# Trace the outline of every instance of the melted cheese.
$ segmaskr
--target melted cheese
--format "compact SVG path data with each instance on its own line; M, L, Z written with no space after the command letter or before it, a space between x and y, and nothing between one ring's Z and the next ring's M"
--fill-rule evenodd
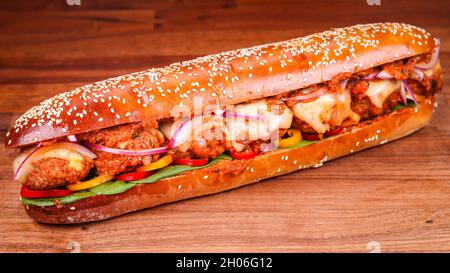
M369 98L371 100L372 104L381 109L386 98L401 87L400 81L394 80L378 80L376 81L370 81L369 83L369 87L365 93Z
M341 94L333 93L328 93L319 97L316 100L308 102L299 102L293 106L294 115L299 119L307 123L318 133L324 133L330 129L330 124L332 127L341 125L343 121L349 118L356 121L360 119L359 115L355 113L351 110L351 96L349 90L344 90Z
M266 140L270 139L271 133L281 128L282 129L290 128L292 123L293 113L287 106L271 105L267 104L266 100L263 99L256 102L236 105L232 111L232 112L243 115L253 116L248 121L239 117L235 117L227 118L227 139L232 141L239 140L246 140L250 141L257 140ZM253 119L256 117L264 118L261 120ZM277 107L282 107L284 108L283 112ZM283 104L280 100L278 104Z
M55 158L64 159L69 161L69 163L68 167L74 169L80 172L83 168L84 159L83 156L78 153L77 152L66 149L60 148L55 148L57 149L52 149L45 153L42 157L43 158Z

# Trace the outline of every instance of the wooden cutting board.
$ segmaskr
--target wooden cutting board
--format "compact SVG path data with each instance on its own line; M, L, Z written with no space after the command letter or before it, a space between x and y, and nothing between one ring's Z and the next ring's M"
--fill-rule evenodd
M31 1L8 1L0 4L0 141L4 143L4 135L9 124L29 107L61 91L105 78L225 50L296 37L334 27L381 21L396 21L412 23L426 28L442 40L441 59L444 70L444 91L438 95L438 107L430 124L412 136L327 163L321 168L305 170L223 193L162 206L102 222L72 226L49 226L36 223L27 216L18 199L19 185L12 181L11 152L0 147L0 252L102 252L233 251L255 252L348 251L362 252L421 251L450 251L450 87L449 73L450 61L450 1L433 1L433 5L421 0L382 2L381 6L368 6L364 0L346 1L255 1L249 0L199 1L160 1L153 3L138 1L81 1L81 6L69 6L63 1Z

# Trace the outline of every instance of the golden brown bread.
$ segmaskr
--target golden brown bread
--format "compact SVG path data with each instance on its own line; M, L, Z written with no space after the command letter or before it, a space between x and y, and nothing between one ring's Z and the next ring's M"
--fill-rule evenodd
M178 105L192 110L195 95L202 98L203 106L215 103L222 107L250 100L279 94L328 80L335 75L342 72L355 72L386 63L431 51L437 45L430 33L424 30L407 24L391 23L379 23L336 29L287 41L221 53L163 67L113 78L78 88L51 98L32 108L17 120L7 134L6 147L17 147L55 138L100 129L124 123L171 117L171 109Z
M223 175L215 171L216 166L189 172L170 178L164 179L152 184L141 184L121 194L115 195L101 195L82 200L66 205L61 208L26 206L27 213L38 222L53 224L71 224L102 220L134 211L184 199L220 192L249 184L264 179L288 173L301 169L320 166L326 161L341 157L351 153L386 143L410 134L426 125L430 120L434 106L434 97L429 97L414 108L404 108L385 116L380 116L374 120L352 128L352 130L310 145L290 150L280 150L257 156L245 163L247 167L238 175L229 174ZM221 164L227 165L236 164L236 162L223 160Z

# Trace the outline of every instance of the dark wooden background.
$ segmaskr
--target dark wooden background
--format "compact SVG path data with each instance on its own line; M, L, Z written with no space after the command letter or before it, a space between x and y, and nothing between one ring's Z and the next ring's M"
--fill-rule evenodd
M450 0L426 1L421 0L381 1L381 6L368 6L365 0L344 1L248 0L194 1L175 0L163 1L81 0L81 6L70 6L64 1L35 0L31 1L0 1L0 142L4 143L4 135L10 122L33 105L61 91L105 78L225 50L292 38L334 27L381 21L399 21L420 25L442 39L441 57L445 76L445 88L438 98L439 106L430 125L410 137L325 164L322 168L307 170L224 193L171 204L102 222L75 226L48 226L35 223L25 213L18 199L19 185L12 181L11 152L0 147L0 251L26 252L33 251L57 252L174 251L232 251L255 252L345 251L368 252L372 249L384 251L450 251L450 126L449 122Z

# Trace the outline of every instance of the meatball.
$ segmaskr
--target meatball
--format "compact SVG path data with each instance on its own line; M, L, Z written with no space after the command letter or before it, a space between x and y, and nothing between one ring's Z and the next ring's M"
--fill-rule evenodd
M84 179L92 168L94 164L91 158L84 157L84 161L75 163L78 165L74 166L68 160L57 158L44 158L32 163L33 165L33 169L28 176L23 184L23 186L33 190L44 190L57 188L65 186L70 183L75 183Z
M364 120L369 119L371 116L371 107L372 105L369 97L365 96L352 95L351 107L352 111L353 111L359 115L360 115L361 119Z
M397 91L391 94L387 97L383 103L383 108L379 108L375 106L371 103L370 98L365 95L357 94L352 94L352 98L351 107L354 112L361 116L361 120L366 120L377 116L382 114L391 112L391 108L398 104L400 97L400 93Z
M295 117L294 116L292 124L292 128L298 129L303 132L308 133L316 133L316 131L306 122L299 119Z
M157 148L164 145L165 139L161 132L157 129L158 125L157 122L142 122L140 123L133 123L115 126L84 134L80 136L80 140L102 145L108 147L129 150L135 150ZM97 157L94 162L98 172L101 174L109 174L114 175L119 173L131 171L137 167L147 164L159 158L159 155L141 156L126 156L113 154L95 150Z

